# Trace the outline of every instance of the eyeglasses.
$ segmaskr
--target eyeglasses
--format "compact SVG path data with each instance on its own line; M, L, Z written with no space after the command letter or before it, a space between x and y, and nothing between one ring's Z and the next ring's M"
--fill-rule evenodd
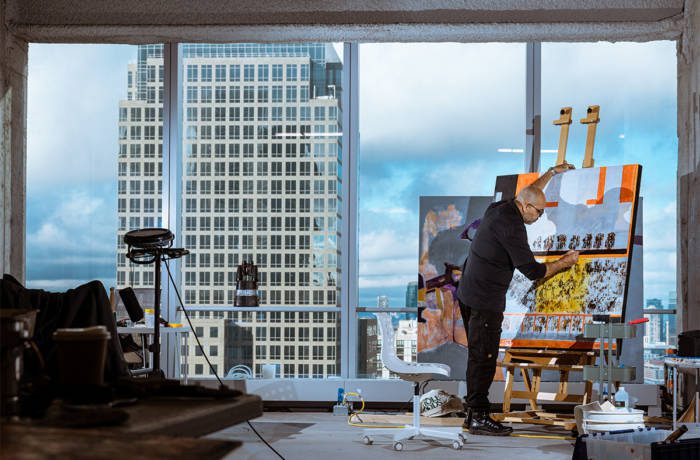
M527 204L532 207L537 211L538 215L538 217L541 217L543 215L544 211L544 209L537 208L536 206L530 203Z

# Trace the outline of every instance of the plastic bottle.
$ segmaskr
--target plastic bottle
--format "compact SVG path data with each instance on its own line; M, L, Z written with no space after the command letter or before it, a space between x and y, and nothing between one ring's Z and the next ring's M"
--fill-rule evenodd
M620 408L628 409L629 403L629 394L625 391L624 386L620 386L615 395L615 405Z
M337 393L337 404L342 404L342 402L344 398L344 389L341 387L339 387Z

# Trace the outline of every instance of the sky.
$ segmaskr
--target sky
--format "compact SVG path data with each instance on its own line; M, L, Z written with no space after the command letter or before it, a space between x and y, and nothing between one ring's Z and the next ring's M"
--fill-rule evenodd
M417 279L418 251L418 202L420 195L492 195L496 176L523 171L523 153L500 153L499 148L523 149L525 141L525 44L360 44L360 141L359 203L360 305L375 306L377 295L389 295L391 306L403 306L406 284ZM117 125L119 100L125 98L127 64L136 60L136 47L125 45L29 45L28 107L27 252L28 286L60 291L95 278L110 286L115 281ZM574 107L574 121L583 117L588 104L601 104L601 122L598 129L595 155L599 166L636 162L643 165L645 298L658 297L666 303L668 292L675 289L676 105L675 42L658 42L643 44L622 43L542 44L542 149L557 149L559 130L551 124L564 104ZM586 129L574 122L569 139L568 160L580 166ZM542 153L543 169L553 164L556 154Z

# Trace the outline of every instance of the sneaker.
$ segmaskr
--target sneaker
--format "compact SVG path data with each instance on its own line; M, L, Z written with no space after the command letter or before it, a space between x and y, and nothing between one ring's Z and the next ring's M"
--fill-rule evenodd
M499 422L496 421L491 418L488 412L473 412L472 414L467 416L467 420L465 420L465 425L469 420L468 429L470 434L475 435L506 436L509 436L513 431L512 427L505 426Z
M471 408L467 408L466 412L466 416L464 421L462 425L463 430L469 431L473 416L473 411Z

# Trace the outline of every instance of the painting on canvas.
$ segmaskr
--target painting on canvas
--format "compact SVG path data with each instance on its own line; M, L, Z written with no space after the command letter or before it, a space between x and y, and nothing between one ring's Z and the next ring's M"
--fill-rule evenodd
M532 282L516 270L506 297L506 311L501 344L507 347L590 348L593 343L582 338L583 325L591 321L593 313L624 317L624 307L627 293L641 170L639 165L618 166L578 169L554 176L544 190L547 201L544 214L538 221L526 227L530 246L539 262L552 261L571 249L580 251L579 262L571 269L546 279ZM523 188L536 180L538 175L534 173L497 177L495 199L512 199Z

